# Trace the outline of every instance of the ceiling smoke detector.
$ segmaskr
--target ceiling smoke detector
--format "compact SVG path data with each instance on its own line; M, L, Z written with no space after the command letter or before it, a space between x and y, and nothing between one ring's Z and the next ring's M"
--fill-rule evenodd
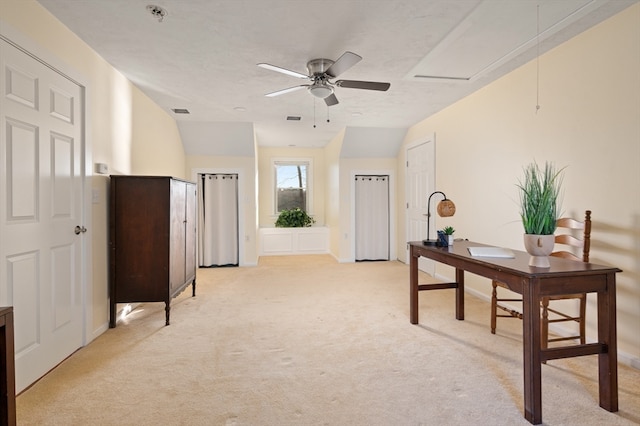
M158 23L163 21L164 17L166 17L168 13L165 9L159 6L155 5L148 5L146 8L154 17L158 19Z

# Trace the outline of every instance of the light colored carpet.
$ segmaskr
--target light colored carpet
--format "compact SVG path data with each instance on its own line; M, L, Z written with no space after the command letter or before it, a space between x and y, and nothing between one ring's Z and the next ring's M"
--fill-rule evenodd
M170 326L165 327L163 303L140 304L126 319L83 348L17 398L19 425L378 425L527 425L523 412L521 321L500 320L497 335L489 334L489 304L466 294L466 321L454 320L454 290L423 292L420 297L420 325L410 325L408 315L408 266L397 262L338 264L329 256L261 257L259 267L204 269L198 271L196 298L188 290L173 301ZM543 367L543 421L549 425L627 425L640 423L640 371L620 366L619 374L620 413L610 413L598 407L597 356L552 361Z

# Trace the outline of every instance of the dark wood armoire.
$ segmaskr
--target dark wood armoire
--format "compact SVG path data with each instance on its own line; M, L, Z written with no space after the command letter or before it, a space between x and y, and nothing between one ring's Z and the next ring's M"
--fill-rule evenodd
M112 176L110 184L109 217L109 248L110 328L116 327L117 303L150 302L165 302L166 325L170 324L170 301L191 283L193 296L195 296L196 253L197 231L196 187L194 183L170 177L156 176Z

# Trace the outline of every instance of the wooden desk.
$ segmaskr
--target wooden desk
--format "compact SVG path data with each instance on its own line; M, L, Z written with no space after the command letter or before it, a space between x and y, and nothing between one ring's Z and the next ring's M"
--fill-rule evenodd
M421 242L410 242L410 323L418 324L418 291L456 288L456 319L464 320L464 271L469 272L504 283L513 291L523 296L524 417L533 424L542 424L541 387L541 365L543 361L562 358L598 354L599 382L599 406L611 412L618 411L617 345L616 324L616 274L622 270L616 268L550 257L551 268L542 269L528 266L529 257L528 253L515 251L515 258L509 259L472 257L468 252L468 247L482 244L462 240L449 247L424 246ZM598 322L598 342L568 347L541 349L540 301L543 296L582 293L597 292ZM418 260L420 256L455 267L456 283L418 284Z
M13 309L10 307L0 307L0 425L16 425L15 384L14 351Z

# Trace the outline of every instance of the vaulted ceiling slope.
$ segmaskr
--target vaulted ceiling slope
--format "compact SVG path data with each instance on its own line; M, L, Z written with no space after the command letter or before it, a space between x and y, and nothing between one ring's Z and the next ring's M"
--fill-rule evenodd
M632 4L638 0L396 0L38 0L48 10L177 120L185 148L189 155L246 155L247 148L253 150L254 136L260 146L322 147L345 128L345 155L366 157L377 152L372 135L395 137L409 127ZM341 73L338 79L390 82L388 92L335 87L338 104L330 107L304 89L273 97L264 97L268 93L310 82L256 65L265 63L307 75L306 62L319 57L336 61L346 50L360 55L363 59ZM191 114L174 114L175 108L187 109ZM165 15L160 16L151 5L159 6Z

